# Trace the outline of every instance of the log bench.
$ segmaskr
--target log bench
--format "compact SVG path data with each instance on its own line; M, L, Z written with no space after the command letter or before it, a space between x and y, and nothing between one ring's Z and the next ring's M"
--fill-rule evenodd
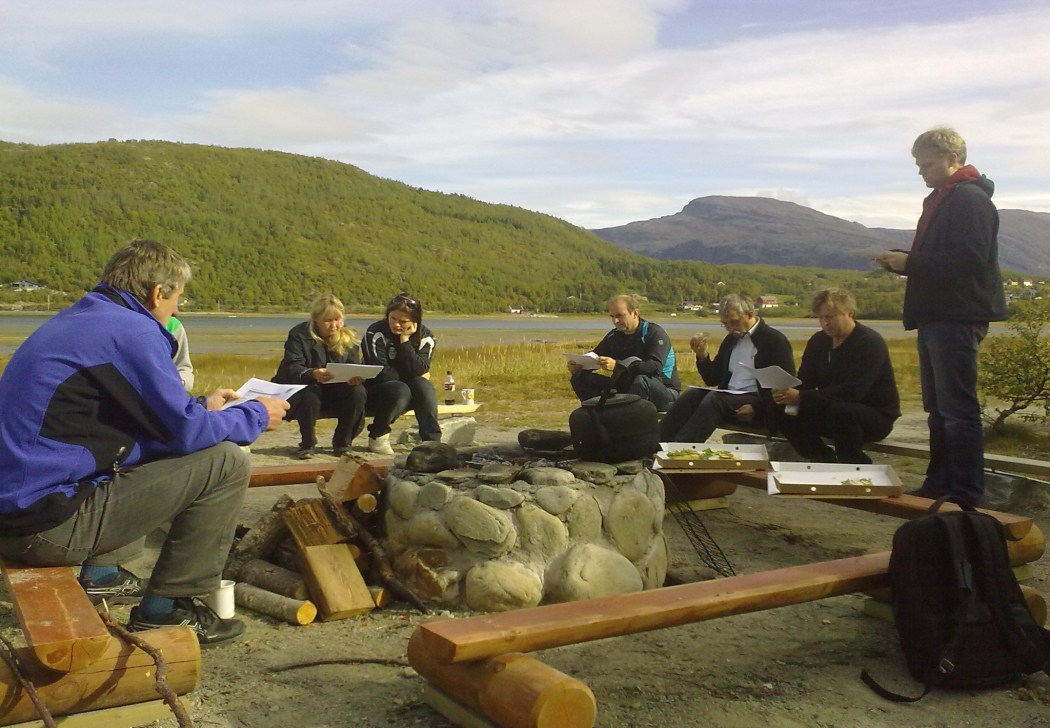
M148 654L112 636L70 567L26 567L0 561L3 577L27 646L16 649L17 657L51 713L57 715L94 711L156 700L154 662ZM195 633L185 626L146 631L139 635L153 646L162 649L169 667L168 682L177 694L185 694L197 688L200 676L200 649ZM37 714L35 708L6 662L0 662L0 726L32 720ZM142 712L123 719L118 711L105 714L105 726L128 726L141 723Z
M888 590L889 551L872 554L621 595L459 619L441 619L422 624L410 640L408 653L410 664L435 687L456 698L471 715L481 715L503 726L590 728L595 718L581 710L569 720L545 722L538 720L541 692L537 691L535 705L517 703L516 714L526 718L506 719L507 706L482 691L486 676L500 669L499 662L502 656L653 630L860 592L870 593ZM1011 563L1016 569L1039 559L1045 551L1045 538L1031 518L986 510L1004 524ZM825 502L907 519L921 517L932 501L912 495L878 499L821 498ZM698 474L686 474L714 485L721 483L766 488L765 473ZM1031 612L1043 623L1046 618L1046 601L1037 590L1023 589ZM559 677L547 674L544 685L554 684ZM575 686L573 707L581 702ZM440 701L427 701L437 709Z

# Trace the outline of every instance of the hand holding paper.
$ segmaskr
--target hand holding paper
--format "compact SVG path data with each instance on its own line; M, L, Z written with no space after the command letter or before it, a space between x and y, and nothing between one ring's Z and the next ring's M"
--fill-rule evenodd
M251 378L236 391L237 398L227 401L220 409L225 409L261 397L269 397L286 401L294 394L307 386L305 385L294 385L278 384L256 378Z
M788 389L800 385L803 381L776 365L765 367L760 369L756 369L745 364L743 367L753 373L758 381L761 387L772 389Z
M565 353L564 356L568 361L576 364L580 369L589 370L596 370L600 366L597 355L592 352L584 354L573 354Z

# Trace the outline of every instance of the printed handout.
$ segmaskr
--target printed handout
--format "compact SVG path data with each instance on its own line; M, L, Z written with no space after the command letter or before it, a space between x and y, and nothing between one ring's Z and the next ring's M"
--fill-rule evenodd
M371 379L380 373L383 368L381 365L369 365L349 363L328 363L325 368L333 375L333 378L324 384L343 383L354 377L360 377L363 379Z
M788 389L800 385L802 381L779 366L774 365L758 369L743 365L745 369L753 372L761 387L772 389Z
M305 385L297 385L279 384L256 378L251 378L237 390L237 399L231 400L224 404L221 409L225 409L264 396L283 400L287 400L294 394L307 386Z
M592 351L585 354L573 354L565 353L564 355L567 360L574 362L583 369L588 370L596 370L600 367L597 356Z

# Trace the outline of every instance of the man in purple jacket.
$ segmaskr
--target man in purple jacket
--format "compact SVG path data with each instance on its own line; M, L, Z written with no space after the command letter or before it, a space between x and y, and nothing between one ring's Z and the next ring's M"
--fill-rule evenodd
M223 388L196 400L186 393L172 357L176 344L166 327L190 278L189 264L174 251L152 240L136 240L117 252L107 264L100 284L80 301L43 324L13 355L0 380L0 555L11 561L33 566L82 565L80 580L92 600L139 601L128 626L133 630L184 625L194 629L202 646L211 646L239 636L245 627L237 620L220 618L196 598L217 588L250 474L250 462L240 447L280 424L288 405L282 400L264 398L221 409L237 393ZM170 527L148 584L121 567L141 551L147 534L169 521Z

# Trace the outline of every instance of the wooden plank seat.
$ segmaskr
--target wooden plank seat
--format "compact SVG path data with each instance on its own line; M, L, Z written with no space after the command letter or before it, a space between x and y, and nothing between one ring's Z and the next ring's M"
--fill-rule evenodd
M113 639L70 567L55 567L35 568L2 562L2 570L5 582L28 647L40 665L57 672L68 672L84 668L102 657Z

